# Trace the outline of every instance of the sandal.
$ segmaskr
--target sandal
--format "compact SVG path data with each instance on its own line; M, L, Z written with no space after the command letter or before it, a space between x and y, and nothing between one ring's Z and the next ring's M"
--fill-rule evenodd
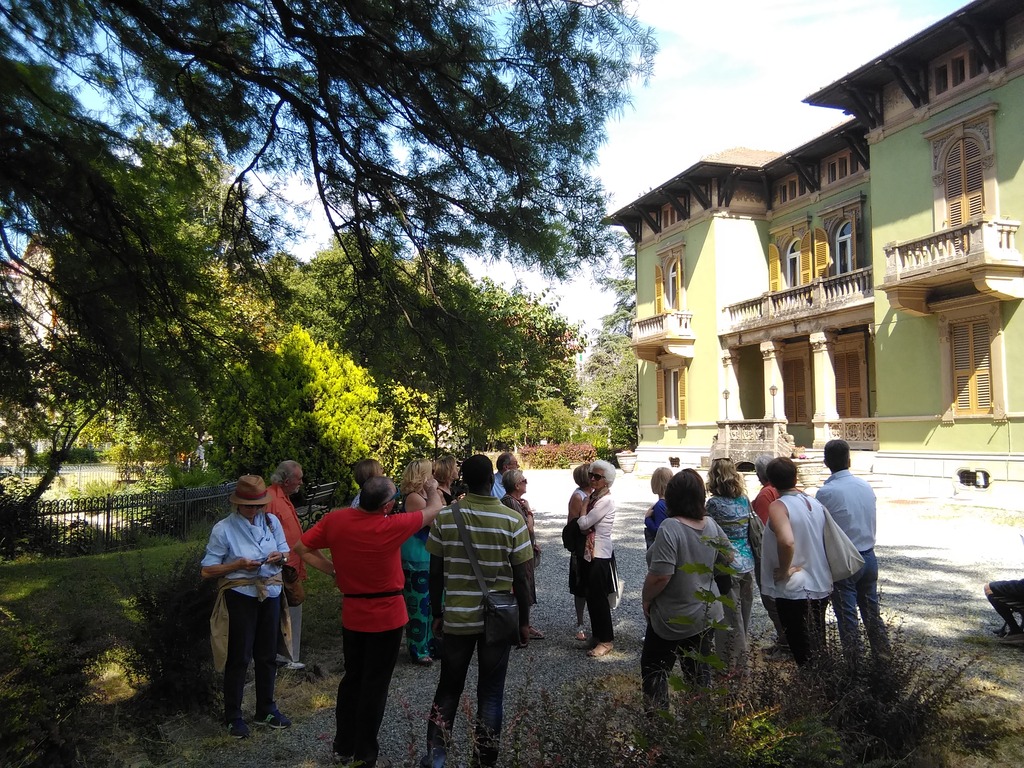
M613 644L610 642L605 642L603 643L599 643L591 650L587 652L588 657L595 658L603 657L611 653L613 649Z
M588 639L585 630L581 624L577 629L575 636L576 641L584 642Z
M530 640L541 640L545 639L544 634L540 631L529 625L528 632Z
M431 666L434 661L432 657L428 656L423 656L425 657L414 658L413 663L420 666Z

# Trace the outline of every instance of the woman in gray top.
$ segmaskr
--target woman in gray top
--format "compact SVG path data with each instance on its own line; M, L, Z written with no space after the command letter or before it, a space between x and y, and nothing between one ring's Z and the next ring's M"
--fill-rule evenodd
M701 597L709 593L718 599L720 592L712 576L715 562L728 563L733 559L727 535L714 520L705 516L705 486L699 474L691 469L684 469L673 477L665 491L668 518L663 522L647 555L649 570L642 589L643 611L648 620L641 659L642 687L648 709L666 709L668 705L667 677L678 657L684 674L690 681L703 685L710 684L710 668L699 658L710 653L713 634L709 624L724 619L721 602ZM704 567L682 569L687 565L699 565Z

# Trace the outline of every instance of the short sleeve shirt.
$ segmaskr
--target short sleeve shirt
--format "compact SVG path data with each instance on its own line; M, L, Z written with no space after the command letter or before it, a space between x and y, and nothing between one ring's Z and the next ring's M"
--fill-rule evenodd
M512 591L512 567L532 560L533 552L528 530L523 517L502 504L497 498L469 493L458 503L486 585L490 591ZM444 632L457 635L479 634L483 631L482 592L474 575L450 507L442 509L432 528L426 545L429 554L444 558L445 588Z
M676 640L690 637L707 628L711 621L722 620L724 614L721 602L705 602L698 595L706 590L717 596L718 590L713 580L713 567L719 552L708 543L713 540L727 544L727 536L713 519L705 517L705 530L699 531L672 518L666 519L659 528L654 543L647 551L649 572L656 575L671 575L670 580L664 589L652 602L650 608L651 625L657 635L665 640ZM682 568L689 563L705 566L697 572Z
M403 595L404 575L401 564L400 552L401 544L423 526L422 511L390 515L372 514L356 508L332 510L301 536L303 544L311 549L329 549L335 566L337 586L343 594L342 625L347 629L364 632L384 632L400 627L408 622L408 613ZM397 593L392 595L371 597L382 593Z

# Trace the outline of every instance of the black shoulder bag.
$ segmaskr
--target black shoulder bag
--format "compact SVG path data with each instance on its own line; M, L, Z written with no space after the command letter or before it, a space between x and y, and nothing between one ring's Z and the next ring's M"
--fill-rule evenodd
M451 507L452 513L471 566L483 596L484 632L486 644L518 644L520 639L518 602L513 592L498 592L489 590L483 577L475 552L464 524L459 503L455 502Z

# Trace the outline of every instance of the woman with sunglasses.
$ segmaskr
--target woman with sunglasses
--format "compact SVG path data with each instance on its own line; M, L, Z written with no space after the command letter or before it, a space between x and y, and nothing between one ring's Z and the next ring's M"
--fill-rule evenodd
M590 464L589 477L593 489L587 504L586 513L577 519L577 523L587 536L582 558L580 562L580 579L586 586L586 600L593 636L594 646L587 655L594 658L606 656L613 650L614 636L609 595L616 593L616 581L613 546L611 537L615 518L615 503L610 494L610 489L616 477L616 470L608 461L598 460Z

